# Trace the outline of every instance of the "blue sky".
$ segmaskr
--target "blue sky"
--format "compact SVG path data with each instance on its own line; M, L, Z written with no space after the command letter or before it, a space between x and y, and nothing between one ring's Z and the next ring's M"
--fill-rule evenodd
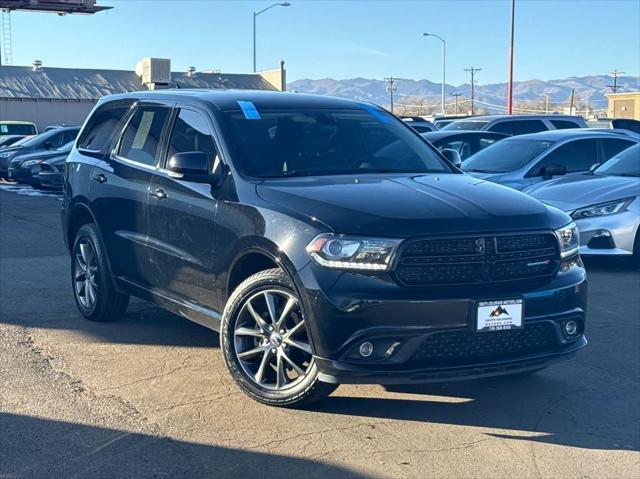
M274 8L258 17L258 69L275 68L281 58L286 61L289 81L304 78L381 78L390 76L441 81L440 44L437 40L420 38L423 31L438 33L447 40L447 83L459 84L467 81L466 66L483 67L477 78L480 84L506 81L507 74L510 2L506 0L391 1L291 0L292 6ZM270 1L99 0L99 4L115 6L113 10L92 16L66 16L13 12L13 64L29 65L36 57L49 66L132 69L138 59L146 56L171 57L174 72L193 65L200 69L213 68L228 72L246 72L252 69L251 13L270 5ZM607 73L615 67L631 75L640 75L640 0L516 0L516 80L549 79Z

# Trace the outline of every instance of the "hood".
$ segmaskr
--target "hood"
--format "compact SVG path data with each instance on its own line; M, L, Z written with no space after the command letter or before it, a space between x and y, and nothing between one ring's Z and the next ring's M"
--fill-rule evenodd
M554 179L534 186L526 190L527 193L541 201L559 208L565 211L571 211L577 208L588 206L633 196L640 195L640 178L586 174Z
M361 234L394 237L406 237L431 234L455 234L475 232L493 232L557 228L569 222L570 218L555 209L551 209L534 199L515 190L461 174L431 174L414 177L406 175L364 175L359 178L342 176L269 180L257 185L257 193L264 200L285 209L294 210L303 215L320 221L339 233Z

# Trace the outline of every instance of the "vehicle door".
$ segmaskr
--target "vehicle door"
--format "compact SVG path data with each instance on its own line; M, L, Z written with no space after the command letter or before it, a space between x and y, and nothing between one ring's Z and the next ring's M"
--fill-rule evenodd
M138 103L130 112L124 122L124 127L116 141L111 155L104 161L98 162L91 173L91 194L93 201L93 210L99 225L109 257L113 274L131 280L144 283L145 266L148 261L148 253L146 245L147 233L146 202L149 184L159 162L162 142L171 112L170 106L155 102L153 103Z
M178 153L201 152L206 154L206 164L202 165L210 172L219 159L212 122L207 112L196 107L179 105L174 112L172 126L168 135L168 143L160 166L149 185L148 206L148 244L152 252L146 273L149 283L155 287L178 295L205 306L213 307L216 303L213 293L214 279L212 275L214 256L214 221L216 204L211 183L190 181L178 178L164 168L168 161Z
M533 184L538 182L545 181L557 176L582 174L587 172L595 165L599 164L600 158L599 154L598 139L577 139L566 142L560 145L543 156L529 171L526 176L528 183Z

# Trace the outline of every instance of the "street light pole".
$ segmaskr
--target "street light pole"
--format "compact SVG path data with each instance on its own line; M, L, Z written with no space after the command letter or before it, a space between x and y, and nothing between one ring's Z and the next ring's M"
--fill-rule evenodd
M253 12L253 70L254 74L257 70L256 51L256 18L261 14L274 7L278 6L287 7L291 5L288 1L283 3L276 3L269 6L258 12Z
M540 94L540 95L545 97L546 98L545 105L545 113L548 114L549 114L549 101L550 95L546 94L542 93L544 94Z
M446 64L446 43L444 39L438 35L430 33L423 33L423 37L433 37L439 39L442 43L442 73L441 96L441 105L442 115L444 116L446 115L445 108L445 86Z
M511 25L510 38L509 61L509 67L508 90L508 114L511 115L513 107L513 74L514 52L514 38L515 16L515 0L512 0L511 5Z

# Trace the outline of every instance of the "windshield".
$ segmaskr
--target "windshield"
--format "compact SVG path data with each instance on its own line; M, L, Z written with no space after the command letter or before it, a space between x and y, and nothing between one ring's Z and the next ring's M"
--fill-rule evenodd
M75 143L75 139L57 148L56 149L55 151L63 153L70 152L72 148L74 143Z
M257 110L251 102L239 102L243 107L243 111L228 111L223 114L229 131L230 144L235 151L234 164L249 176L261 178L298 176L340 175L374 173L451 173L451 169L428 144L401 122L385 112L365 104L362 110L298 109L281 109Z
M594 170L594 174L598 174L612 176L629 176L640 177L640 145L636 145L624 150Z
M539 140L509 139L505 139L494 144L480 151L466 160L462 166L463 171L470 172L497 173L502 173L514 171L523 167L551 146L554 142Z
M36 146L36 147L41 145L57 133L54 129L49 131L32 137L23 143L22 142L22 146L29 147Z
M443 130L480 130L490 122L486 121L471 121L457 120L459 121L454 121L441 128Z
M10 123L8 124L4 124L0 123L0 135L33 135L37 133L34 124L24 124L18 123L14 124Z

